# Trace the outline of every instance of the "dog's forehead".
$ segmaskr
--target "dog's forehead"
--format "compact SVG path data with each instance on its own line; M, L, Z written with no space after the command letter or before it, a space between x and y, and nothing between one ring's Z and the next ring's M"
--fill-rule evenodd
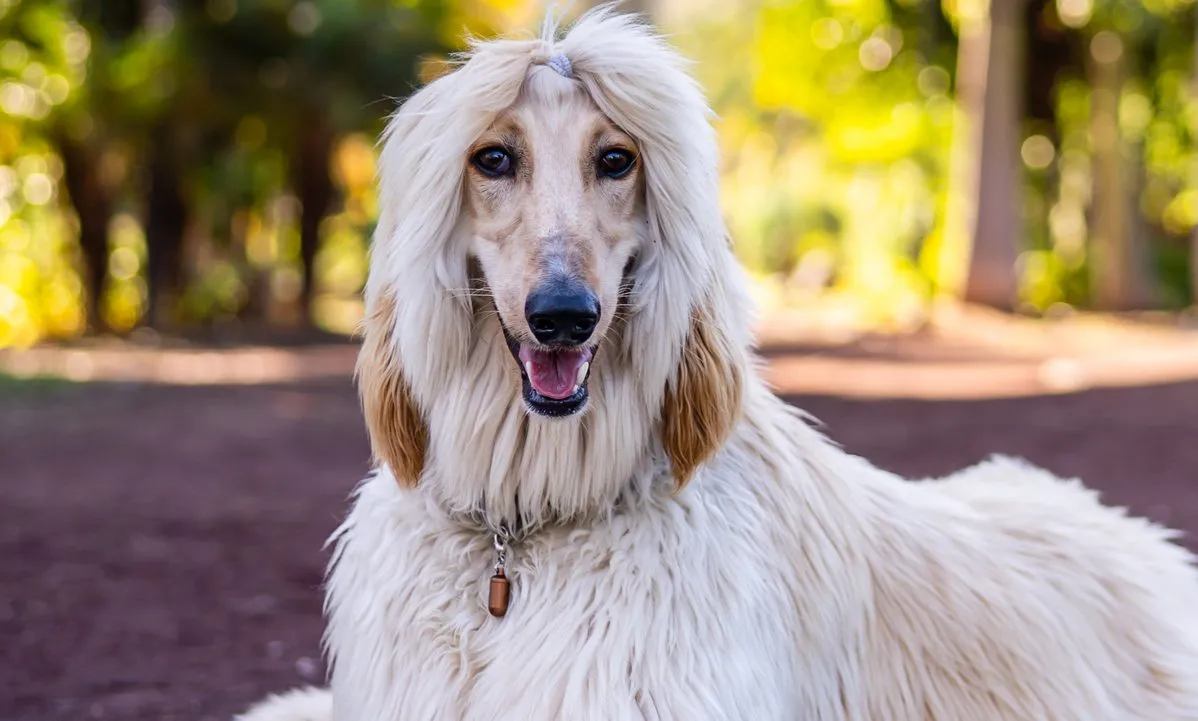
M530 71L515 102L503 116L515 120L529 132L537 129L552 130L557 134L575 132L599 124L612 125L599 109L580 83L563 77L555 71L545 66L534 66Z

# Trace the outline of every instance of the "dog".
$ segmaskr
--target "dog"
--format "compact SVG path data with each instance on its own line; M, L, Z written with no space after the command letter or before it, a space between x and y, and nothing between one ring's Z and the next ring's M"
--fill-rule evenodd
M550 26L540 37L476 42L453 71L420 88L394 115L382 140L379 219L372 251L357 382L378 469L355 490L352 509L333 537L326 606L330 688L298 690L260 702L241 721L603 720L1174 721L1198 719L1198 575L1174 532L1101 504L1093 492L1016 459L997 457L944 479L910 483L840 449L761 381L753 354L751 304L719 210L717 144L704 95L679 55L637 18L604 8L585 14L563 35Z

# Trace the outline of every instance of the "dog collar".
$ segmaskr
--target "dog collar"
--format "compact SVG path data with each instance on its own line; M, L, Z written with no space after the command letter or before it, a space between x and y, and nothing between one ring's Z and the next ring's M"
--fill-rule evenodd
M505 523L500 525L492 534L495 556L494 575L490 578L488 601L488 610L493 617L500 618L505 617L510 601L510 583L506 575L506 567L508 546L512 539Z
M516 526L514 532L512 525L505 520L495 523L486 512L480 509L466 515L462 520L468 525L477 527L482 531L490 534L494 551L494 572L489 582L487 611L495 618L504 618L509 607L511 595L511 586L506 571L511 546L518 543L525 538L534 530L522 524Z

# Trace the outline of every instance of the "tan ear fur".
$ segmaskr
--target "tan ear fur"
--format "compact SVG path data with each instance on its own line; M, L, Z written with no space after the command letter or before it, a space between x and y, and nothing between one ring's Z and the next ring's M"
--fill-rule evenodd
M413 488L418 482L425 463L428 444L428 428L401 371L397 348L393 340L396 310L394 300L384 296L364 320L364 341L358 357L357 376L360 397L375 461L386 463L399 483Z
M667 385L662 409L662 435L664 448L671 461L678 489L684 487L698 467L714 455L741 417L743 386L743 369L727 336L716 324L708 308L700 306L692 312L691 328L680 361L675 380Z

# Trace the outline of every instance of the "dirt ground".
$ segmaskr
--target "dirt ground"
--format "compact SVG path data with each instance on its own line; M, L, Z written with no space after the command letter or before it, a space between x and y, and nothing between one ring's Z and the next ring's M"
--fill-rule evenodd
M368 450L350 380L338 369L285 382L263 374L233 382L189 385L121 380L81 384L0 382L0 718L5 721L223 719L264 694L324 678L320 659L322 543L346 509L345 497L367 468ZM1198 381L985 400L853 399L812 394L791 398L825 422L832 437L884 467L916 477L946 473L994 452L1022 455L1058 473L1083 477L1110 501L1195 533L1198 525Z

